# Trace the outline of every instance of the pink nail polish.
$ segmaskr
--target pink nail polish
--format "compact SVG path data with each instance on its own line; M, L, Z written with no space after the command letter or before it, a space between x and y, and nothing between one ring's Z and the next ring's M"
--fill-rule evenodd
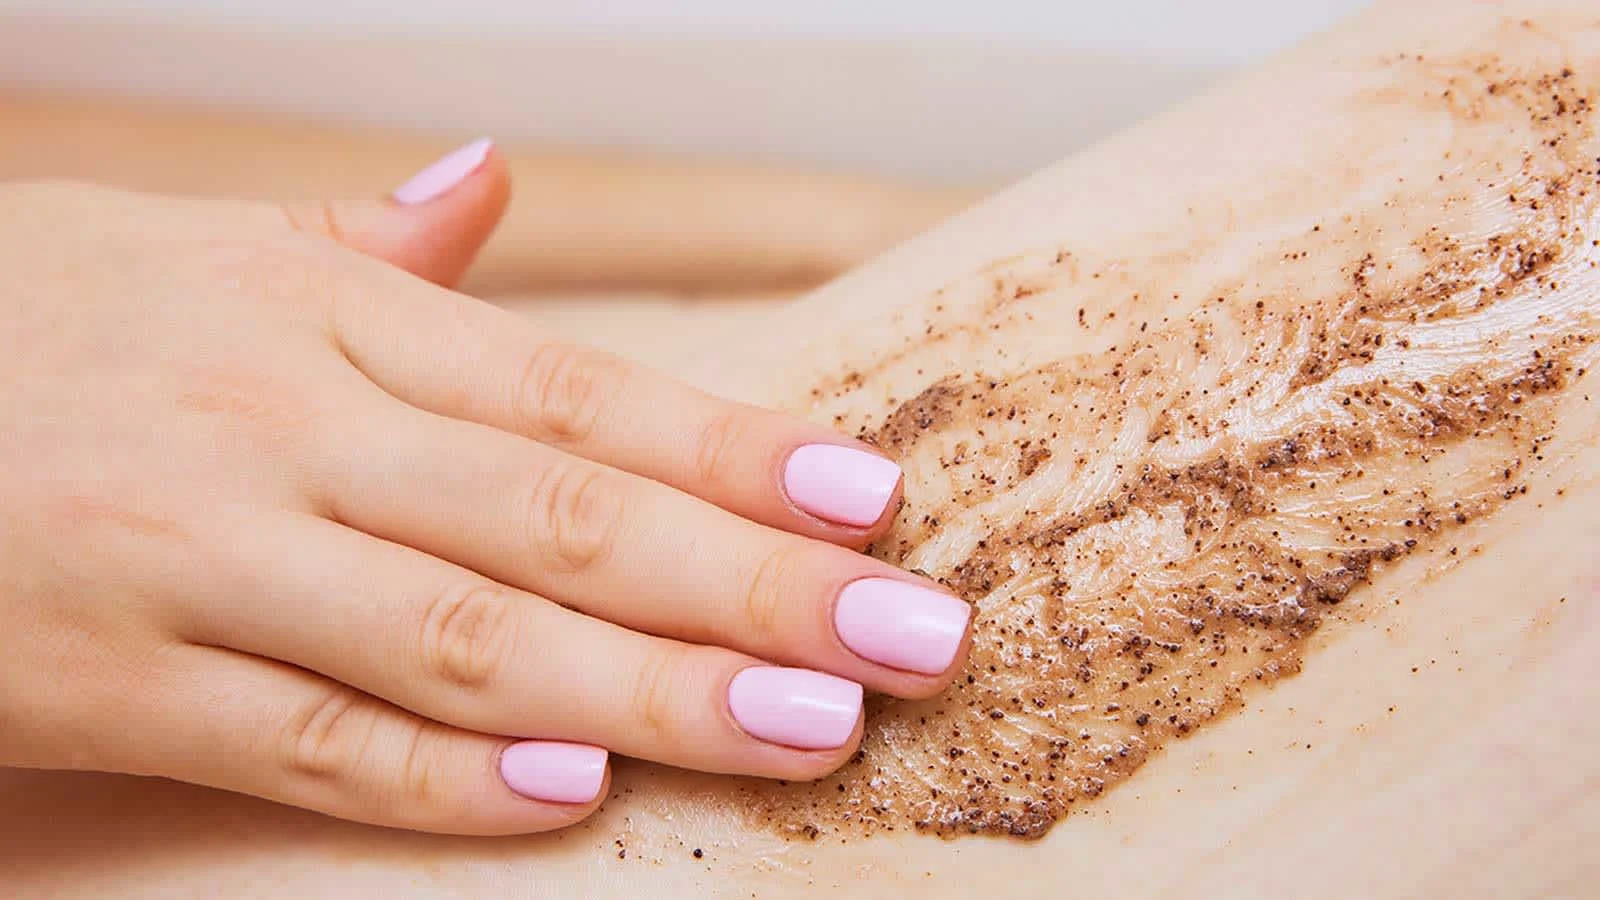
M404 205L413 205L427 202L445 194L472 174L484 163L493 147L493 141L487 138L480 138L447 154L419 172L392 193L393 200Z
M792 501L802 509L821 518L838 523L858 527L871 526L881 517L901 477L900 466L885 458L849 447L825 444L812 444L800 447L791 454L785 466L784 477L785 490Z
M503 779L510 789L521 796L536 800L563 803L588 803L595 799L604 780L608 754L605 749L589 745L552 741L525 741L508 746L502 753L499 767Z
M896 669L925 674L940 674L949 668L962 642L971 614L971 606L954 596L910 583L884 578L865 578L850 583L841 592L837 600L834 615L836 631L847 647L864 658Z
M759 666L742 670L733 677L728 687L728 702L734 718L747 733L761 740L801 749L831 749L843 745L853 732L861 711L863 691L859 684L827 674L806 669Z

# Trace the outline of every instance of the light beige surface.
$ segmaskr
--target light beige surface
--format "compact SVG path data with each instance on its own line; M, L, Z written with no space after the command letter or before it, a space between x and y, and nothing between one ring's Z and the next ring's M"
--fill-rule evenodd
M861 895L1156 896L1594 896L1600 820L1595 646L1600 634L1600 410L1591 373L1561 394L1558 422L1526 496L1455 533L1464 554L1423 553L1387 570L1349 600L1363 613L1317 632L1303 674L1247 696L1246 708L1170 747L1119 788L1036 843L899 836L837 844L790 843L742 827L719 806L684 802L685 776L621 766L616 797L593 823L557 836L481 841L382 832L188 787L108 777L10 773L0 778L0 867L22 895L269 896L802 896L824 887ZM1345 275L1361 243L1306 243L1316 222L1360 224L1368 249L1399 255L1427 228L1432 178L1520 165L1517 126L1489 138L1413 102L1436 72L1468 71L1482 60L1541 72L1569 64L1591 100L1600 92L1600 16L1588 2L1393 4L1213 96L1065 163L800 303L715 329L656 334L658 358L711 389L768 402L807 406L809 387L887 349L933 314L934 293L1015 255L1071 247L1088 275L1050 287L1028 332L953 342L939 364L952 373L995 364L1003 350L1026 360L1090 352L1121 339L1158 290L1182 295L1162 312L1177 319L1210 294L1305 283L1307 292ZM1558 290L1594 309L1600 294L1594 251L1575 244ZM848 416L880 416L899 386L880 380L843 403ZM1466 198L1486 229L1507 215L1495 192ZM1282 265L1282 250L1316 249L1300 270ZM1397 53L1424 54L1428 64L1394 64ZM1104 325L1077 328L1080 306ZM1575 228L1594 233L1593 205ZM1583 153L1600 156L1591 132Z

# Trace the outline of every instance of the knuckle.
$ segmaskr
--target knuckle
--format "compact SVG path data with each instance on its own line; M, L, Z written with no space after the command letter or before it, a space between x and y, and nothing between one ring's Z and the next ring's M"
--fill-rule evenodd
M575 573L595 567L611 556L625 513L624 487L615 476L602 468L584 463L556 463L542 471L534 482L529 499L529 543L536 554L561 571Z
M793 604L792 598L799 595L798 586L803 583L803 577L810 554L804 547L789 541L782 541L765 555L747 581L741 596L739 634L753 646L780 646L785 634L784 611Z
M392 801L407 821L416 824L435 825L463 819L468 811L460 798L467 796L453 778L451 734L445 726L422 720L415 720L409 723L403 742Z
M241 295L269 298L286 298L308 287L309 260L301 250L303 242L298 238L279 234L267 239L253 241L242 239L223 241L206 248L200 260L205 276L215 279Z
M294 777L313 780L346 799L361 816L410 827L431 827L465 818L471 812L463 806L463 793L451 775L452 733L446 726L408 715L386 721L383 703L344 685L331 686L301 709L284 732L283 767Z
M651 650L637 667L631 694L631 720L641 730L645 741L659 748L667 755L676 755L685 743L679 723L679 688L686 683L686 650L669 646Z
M696 444L693 475L698 485L714 485L726 480L728 472L732 471L737 455L750 445L745 439L748 430L745 417L738 412L730 410L719 413L712 417L701 430Z
M230 432L241 435L275 457L302 450L326 438L337 419L328 401L315 397L313 390L281 375L260 373L242 368L193 366L185 369L185 382L172 399L174 406L182 412L222 423Z
M278 203L278 211L291 229L304 233L326 237L340 243L344 243L344 234L340 225L338 215L332 204L325 201L313 203Z
M376 701L347 686L337 685L330 687L300 710L291 720L283 736L283 765L291 774L319 781L349 782L355 780L363 761L370 752L379 714Z
M426 675L455 687L471 691L481 690L493 682L497 673L503 670L509 648L513 643L511 631L513 598L504 589L488 584L473 584L441 592L428 602L421 617L420 655Z
M596 422L611 398L619 395L623 365L610 357L560 342L548 342L540 345L529 354L519 381L516 411L527 435L559 446L582 443L593 433Z
M288 321L303 323L325 323L335 300L347 293L348 279L341 269L332 245L309 239L299 232L286 235L275 234L253 240L245 238L219 241L199 248L196 264L197 277L194 284L215 291L219 286L228 302L261 308L288 316Z

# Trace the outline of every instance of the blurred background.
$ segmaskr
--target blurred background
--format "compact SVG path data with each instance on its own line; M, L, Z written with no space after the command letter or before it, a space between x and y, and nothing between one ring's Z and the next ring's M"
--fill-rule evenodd
M469 133L491 132L505 139L813 165L888 176L972 181L1011 178L1059 158L1073 147L1203 88L1228 69L1258 60L1366 5L1366 0L1126 0L1119 2L1060 0L805 0L606 0L0 0L0 80L9 85L165 99L311 116L323 120Z
M682 320L684 298L782 296L825 279L958 211L986 193L1175 102L1360 10L1368 0L988 0L817 0L782 2L718 0L0 0L0 178L61 174L150 190L284 200L377 196L454 142L492 134L512 162L517 194L501 232L485 251L466 288L496 298L542 296L540 311L585 336L616 345L623 314L647 345L653 322ZM712 308L721 317L749 305Z

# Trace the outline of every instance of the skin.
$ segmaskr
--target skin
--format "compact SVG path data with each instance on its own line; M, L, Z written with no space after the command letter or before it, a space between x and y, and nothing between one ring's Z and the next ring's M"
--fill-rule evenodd
M6 434L0 493L10 514L0 538L0 612L10 624L0 676L0 763L135 773L222 787L365 822L473 835L563 828L591 813L602 799L557 804L520 796L499 779L496 761L514 738L567 741L702 770L805 780L835 769L852 751L861 726L839 746L797 750L747 734L729 708L729 683L740 671L769 662L826 671L880 692L926 697L950 677L893 670L853 653L832 630L832 603L846 585L863 577L915 578L855 552L884 527L839 525L802 511L784 492L783 463L798 446L822 443L871 449L800 419L715 398L603 353L568 344L495 307L437 286L458 278L506 205L509 176L493 155L441 198L413 206L258 206L161 198L55 181L0 185L1 419Z
M30 811L11 814L6 861L26 887L62 895L210 896L220 892L306 896L659 896L972 895L974 885L1003 896L1585 896L1595 879L1597 721L1582 712L1600 701L1591 649L1600 637L1600 571L1592 548L1600 535L1600 422L1591 374L1560 392L1539 477L1512 504L1458 533L1461 556L1434 549L1383 570L1344 601L1355 614L1320 628L1308 643L1305 669L1162 752L1122 785L1032 843L895 834L838 843L783 840L746 816L738 783L656 767L619 764L612 801L590 822L549 836L497 841L437 838L361 827L201 788L101 776L24 774L0 783L13 809L50 809L50 822ZM907 395L881 378L842 399L818 400L810 390L892 350L931 321L941 288L983 300L984 275L1068 246L1084 260L1083 282L1055 287L1020 342L955 344L925 378L996 364L999 351L1040 356L1101 353L1150 308L1131 301L1141 277L1189 299L1169 311L1182 318L1214 288L1225 292L1346 282L1360 254L1401 255L1462 181L1434 190L1444 150L1472 177L1521 162L1519 125L1448 128L1437 108L1409 102L1437 80L1409 81L1395 54L1421 54L1448 73L1491 57L1514 70L1573 68L1581 91L1600 92L1600 52L1592 3L1523 1L1506 3L1389 3L1210 96L1069 160L801 302L716 334L662 332L683 378L741 399L875 423ZM1483 213L1477 237L1504 224L1505 197L1476 185L1463 208ZM1562 297L1595 300L1600 287L1593 273L1562 269ZM1365 243L1325 232L1306 231L1345 216L1368 231ZM926 481L907 484L907 497L939 500ZM1594 259L1569 247L1563 267ZM1095 329L1078 326L1079 308L1094 316ZM1391 203L1402 183L1410 204ZM1600 157L1591 136L1580 150Z

